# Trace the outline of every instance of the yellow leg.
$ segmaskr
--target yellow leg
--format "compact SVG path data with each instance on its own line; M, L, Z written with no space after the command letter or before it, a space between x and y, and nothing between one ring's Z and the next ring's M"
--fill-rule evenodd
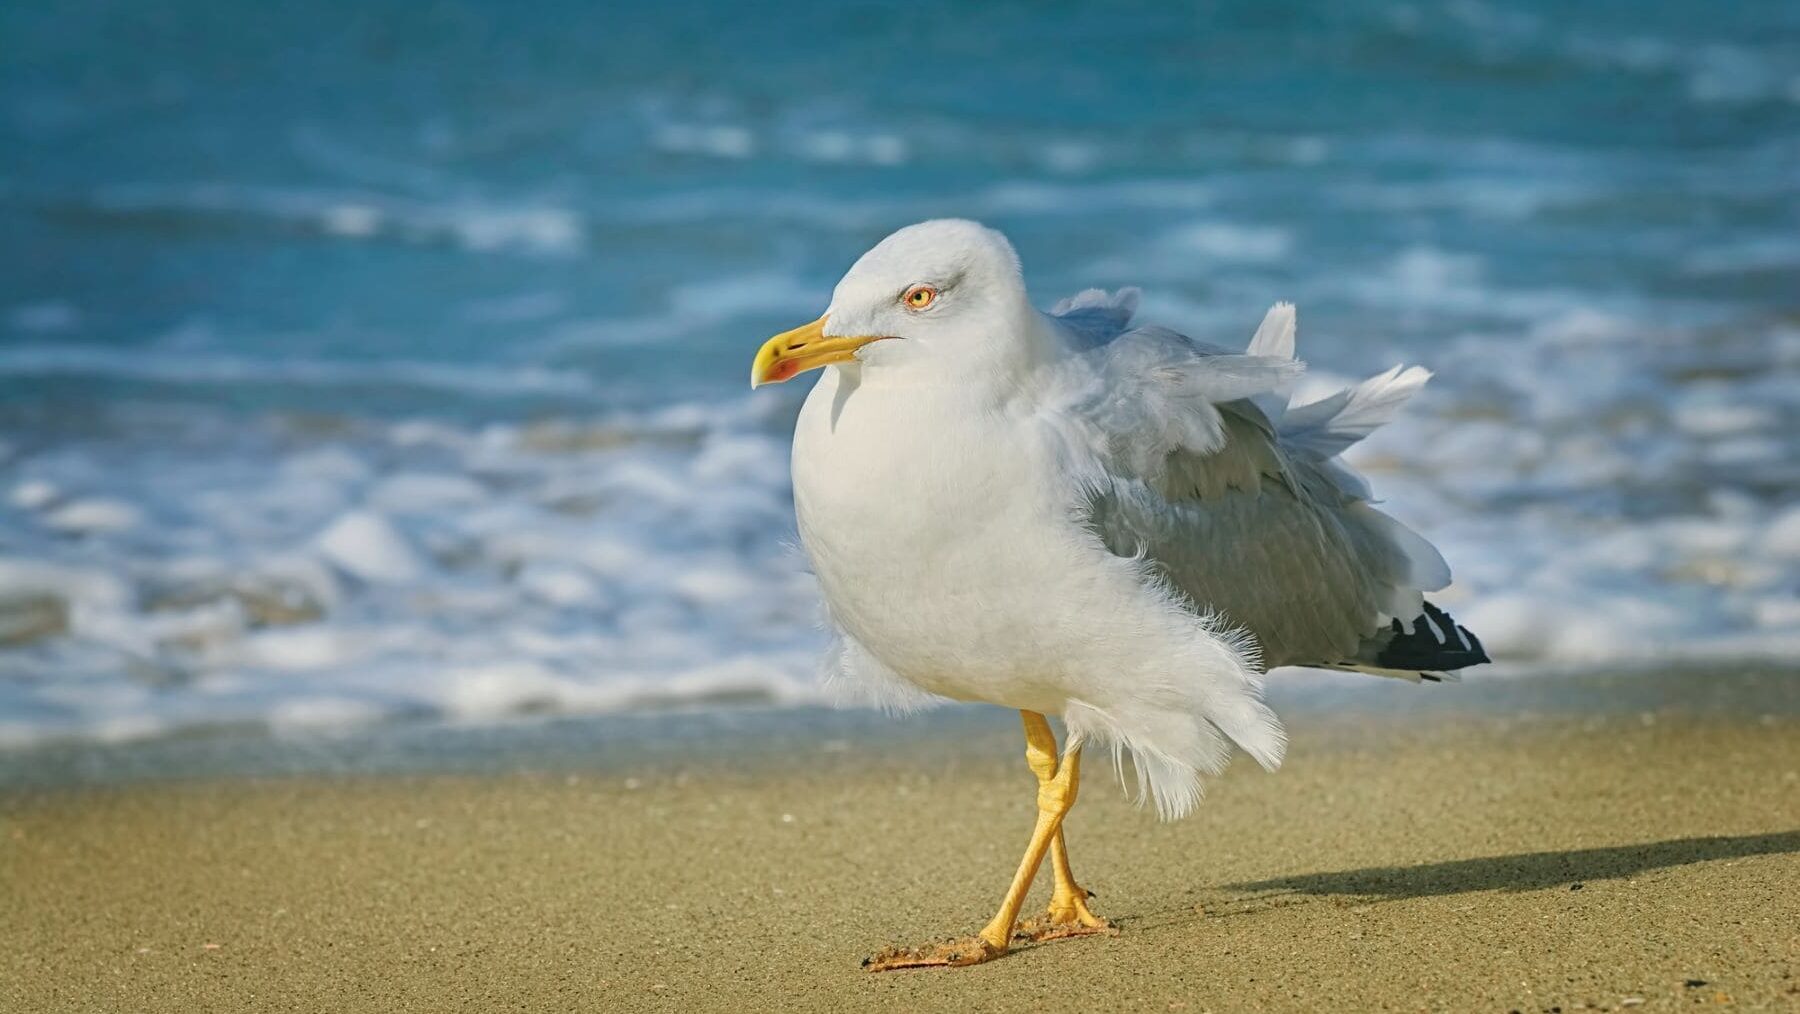
M1056 879L1049 919L1053 926L1030 934L1037 940L1105 930L1107 924L1087 911L1086 892L1076 885L1070 872L1061 827L1063 818L1075 802L1079 783L1080 750L1073 751L1059 764L1054 734L1043 714L1022 711L1027 762L1038 779L1038 815L1029 844L998 912L977 936L920 949L890 949L864 962L873 971L915 967L973 964L1003 955L1009 946L1022 904L1047 853L1054 854L1053 869Z
M1059 825L1049 850L1054 879L1052 896L1046 914L1020 927L1020 932L1033 939L1041 941L1110 930L1110 924L1093 913L1086 902L1090 893L1078 885L1073 876L1068 857L1064 831ZM1069 773L1071 803L1079 780L1079 748L1070 751L1068 763L1077 769ZM1045 775L1035 763L1033 769L1043 782ZM1053 757L1051 775L1055 774Z
M1079 754L1073 754L1059 767L1054 734L1043 714L1021 711L1027 743L1026 761L1038 779L1038 818L1024 856L999 910L978 936L991 948L1003 953L1008 944L1021 907L1046 853L1060 835L1062 819L1075 802L1079 776Z
M1047 915L1051 927L1035 935L1044 938L1055 935L1074 935L1075 930L1107 930L1111 923L1092 912L1087 903L1090 893L1076 884L1070 867L1063 833L1060 827L1050 850L1055 884Z

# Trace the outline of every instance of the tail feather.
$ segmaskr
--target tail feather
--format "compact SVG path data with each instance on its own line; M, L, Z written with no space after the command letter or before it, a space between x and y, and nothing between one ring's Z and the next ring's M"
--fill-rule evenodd
M1397 367L1320 400L1288 409L1281 420L1280 431L1284 444L1314 453L1322 458L1334 457L1392 419L1408 399L1430 379L1431 372L1422 367Z
M1408 399L1431 378L1431 372L1421 367L1397 367L1314 402L1292 407L1286 387L1252 397L1263 413L1276 422L1285 445L1312 453L1328 461L1393 418ZM1249 342L1245 355L1293 361L1296 354L1297 314L1292 303L1280 302L1271 307Z
M1294 305L1288 302L1278 302L1270 309L1254 334L1245 352L1250 355L1290 359L1295 358L1296 342L1296 311Z
M1437 606L1427 601L1423 605L1423 612L1408 625L1397 620L1379 636L1366 642L1356 658L1335 663L1327 667L1402 678L1440 680L1448 678L1457 670L1491 661L1478 637Z
M1278 360L1293 361L1296 355L1296 337L1297 317L1294 305L1288 302L1277 302L1266 314L1246 349L1246 355ZM1290 379L1272 390L1252 395L1251 400L1269 419L1278 423L1286 412L1291 396L1293 384Z

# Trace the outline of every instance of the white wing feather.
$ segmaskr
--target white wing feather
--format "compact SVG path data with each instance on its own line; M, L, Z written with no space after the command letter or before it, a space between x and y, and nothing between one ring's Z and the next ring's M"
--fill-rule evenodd
M1282 418L1281 435L1285 444L1321 458L1334 457L1391 420L1399 410L1431 377L1431 372L1421 367L1397 367L1314 402L1288 409Z
M1354 658L1364 640L1381 634L1395 617L1408 622L1419 613L1424 593L1448 584L1449 568L1430 543L1370 505L1368 486L1337 454L1390 419L1431 374L1421 368L1395 369L1309 405L1287 408L1287 391L1304 367L1294 358L1295 312L1289 303L1271 308L1244 354L1232 353L1157 327L1129 329L1128 308L1135 305L1135 293L1113 297L1091 290L1057 307L1085 325L1078 340L1088 346L1065 381L1064 409L1084 423L1094 526L1116 553L1147 555L1199 611L1218 613L1254 634L1267 664L1338 664ZM1113 334L1096 341L1102 315Z

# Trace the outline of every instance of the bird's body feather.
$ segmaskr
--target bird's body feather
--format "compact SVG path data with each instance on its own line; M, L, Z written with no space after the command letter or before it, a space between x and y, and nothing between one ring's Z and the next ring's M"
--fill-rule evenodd
M1216 618L1197 613L1144 559L1114 554L1086 521L1087 489L1061 466L1060 434L1045 426L1033 403L968 404L956 393L861 384L851 396L840 397L852 371L838 370L809 395L796 428L794 475L798 526L842 642L838 658L842 674L879 698L905 697L905 684L935 695L1062 715L1076 734L1131 748L1142 780L1165 813L1183 813L1198 799L1197 772L1222 770L1233 740L1270 767L1278 763L1284 745L1278 722L1259 699L1260 675L1251 641Z

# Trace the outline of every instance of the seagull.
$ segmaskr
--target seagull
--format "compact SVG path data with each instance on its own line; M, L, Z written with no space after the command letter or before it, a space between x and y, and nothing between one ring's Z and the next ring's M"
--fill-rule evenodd
M797 524L836 636L826 672L872 700L903 710L935 698L995 704L1021 712L1038 813L1026 852L996 914L976 935L916 948L889 948L864 963L873 970L974 964L1004 955L1013 943L1113 932L1071 873L1062 822L1076 800L1083 746L1108 747L1122 778L1128 753L1139 793L1167 820L1189 814L1237 747L1271 771L1283 760L1286 734L1261 693L1266 669L1293 664L1432 681L1489 660L1476 637L1423 597L1449 585L1450 569L1433 545L1373 505L1370 487L1338 454L1390 419L1431 374L1398 367L1318 401L1290 406L1288 394L1304 366L1294 358L1295 308L1276 304L1242 353L1204 343L1163 327L1133 325L1139 292L1087 290L1042 313L1031 305L1018 256L1003 234L968 220L934 220L902 228L862 255L838 284L822 317L763 343L752 364L753 388L824 368L797 417L791 465ZM1047 854L1055 881L1047 913L1020 923L1020 909ZM1060 753L1049 716L1060 716L1067 738Z

